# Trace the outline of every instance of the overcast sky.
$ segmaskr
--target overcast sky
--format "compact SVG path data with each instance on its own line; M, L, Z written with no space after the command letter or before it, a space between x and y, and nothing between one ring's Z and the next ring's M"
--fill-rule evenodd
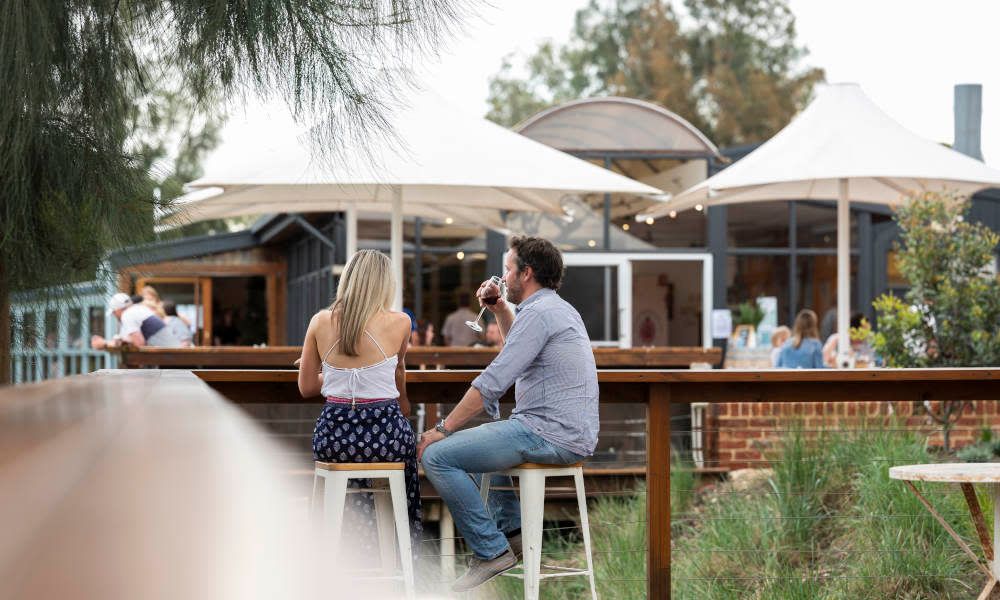
M1000 168L1000 64L997 45L1000 2L993 0L841 0L832 3L813 0L789 0L797 22L799 41L810 49L805 63L824 68L829 82L858 82L869 96L891 116L911 130L934 141L951 143L953 136L953 86L958 83L981 83L983 87L983 152L987 164ZM428 85L471 113L484 114L487 110L488 78L499 69L503 56L511 52L528 53L543 39L567 40L575 11L586 4L588 0L494 0L466 25L464 34L445 49L439 62L428 67L425 79Z
M937 142L953 142L953 86L958 83L981 83L983 87L983 153L987 164L1000 169L1000 63L997 59L997 25L1000 21L1000 0L841 0L835 3L812 0L789 0L797 21L799 42L807 46L810 53L803 64L824 68L829 82L856 82L888 114L917 134ZM488 79L499 69L503 57L512 52L525 57L543 40L566 41L572 27L574 15L588 0L489 0L466 24L459 36L441 49L440 57L426 65L420 80L466 113L484 115L487 111ZM232 113L222 139L249 151L287 128L281 109L268 109L258 104ZM230 152L215 152L206 163L208 172Z

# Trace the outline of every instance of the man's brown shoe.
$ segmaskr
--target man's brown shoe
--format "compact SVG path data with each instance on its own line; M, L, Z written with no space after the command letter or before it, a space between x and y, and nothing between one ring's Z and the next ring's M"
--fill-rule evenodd
M452 591L457 593L469 591L491 580L497 576L509 570L517 565L517 558L509 549L499 556L490 560L483 560L474 556L470 559L468 571L452 585Z

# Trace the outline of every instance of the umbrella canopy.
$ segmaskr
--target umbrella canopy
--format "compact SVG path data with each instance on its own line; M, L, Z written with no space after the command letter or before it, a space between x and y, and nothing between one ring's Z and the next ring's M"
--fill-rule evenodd
M443 211L470 209L540 211L560 215L564 196L580 193L660 194L660 190L590 164L526 138L481 118L466 116L433 93L423 92L389 118L394 134L336 148L330 153L317 155L301 129L287 128L287 133L248 149L245 144L219 146L216 155L230 153L233 159L209 161L205 176L189 184L194 188L220 187L225 193L190 204L192 210L185 219L279 212L323 212L342 209L348 203L385 204L392 215L391 250L396 280L402 282L402 218L406 204L432 206ZM396 308L401 307L402 291L397 289ZM208 212L215 206L222 212Z
M243 188L235 188L229 192L217 187L198 188L174 200L174 212L162 220L165 224L177 226L196 221L239 216L249 214L244 208L243 195L247 191ZM274 189L272 200L255 202L253 208L255 213L263 214L289 212L292 205L298 207L297 212L309 212L354 211L359 214L390 214L392 203L382 202L335 200L311 197L308 188L304 191L292 188L280 192ZM506 230L500 210L462 206L445 207L430 203L408 202L403 205L403 216L421 217L430 221L448 224L457 223L500 230ZM315 204L317 209L311 210L308 204ZM214 202L206 202L210 197Z
M693 207L775 200L837 200L838 232L838 316L839 350L841 357L848 352L849 290L849 201L888 204L900 203L909 192L949 189L968 194L989 187L1000 186L1000 172L942 145L923 139L901 126L874 104L855 83L819 86L814 101L787 126L764 144L733 165L648 212L653 218Z

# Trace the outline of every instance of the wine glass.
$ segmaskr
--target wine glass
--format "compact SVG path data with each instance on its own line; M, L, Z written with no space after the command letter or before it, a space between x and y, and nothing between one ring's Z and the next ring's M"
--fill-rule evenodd
M482 298L484 305L474 321L466 321L465 323L469 328L478 333L482 333L484 330L480 323L483 315L487 308L487 305L494 305L498 301L500 297L506 295L506 289L502 278L495 275L490 278L490 282L496 285L497 295L492 295L494 289L489 287L483 293L491 294Z

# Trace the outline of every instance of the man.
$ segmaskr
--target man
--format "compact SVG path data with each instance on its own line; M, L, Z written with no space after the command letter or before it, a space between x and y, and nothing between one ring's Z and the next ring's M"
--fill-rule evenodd
M477 314L469 308L469 300L468 293L459 294L459 308L448 315L445 320L441 330L446 346L460 346L467 347L479 340L477 333L468 327L465 323L476 319Z
M109 341L98 335L91 336L91 347L98 350L120 347L124 342L137 347L147 346L168 347L181 347L182 343L167 327L163 320L144 304L135 302L125 293L117 293L110 299L108 313L114 315L120 323L119 333L116 338Z
M498 349L502 349L504 342L498 323L494 322L489 322L484 333L484 342L475 344L478 347L489 347Z
M452 587L457 593L471 590L516 565L521 550L519 505L513 492L497 490L490 494L494 517L482 503L476 481L468 475L504 470L527 461L548 464L573 464L594 453L599 426L597 373L590 341L579 313L556 294L564 273L561 252L545 239L516 236L504 258L507 299L519 305L516 314L503 298L487 308L493 313L507 342L495 360L476 378L457 406L435 428L423 433L418 449L426 474L448 506L458 528L473 553L468 570ZM515 407L509 420L500 420L462 431L457 430L482 410L499 420L499 398L515 383ZM495 285L488 281L479 288L478 297L496 295ZM510 481L495 477L493 485L510 486Z

